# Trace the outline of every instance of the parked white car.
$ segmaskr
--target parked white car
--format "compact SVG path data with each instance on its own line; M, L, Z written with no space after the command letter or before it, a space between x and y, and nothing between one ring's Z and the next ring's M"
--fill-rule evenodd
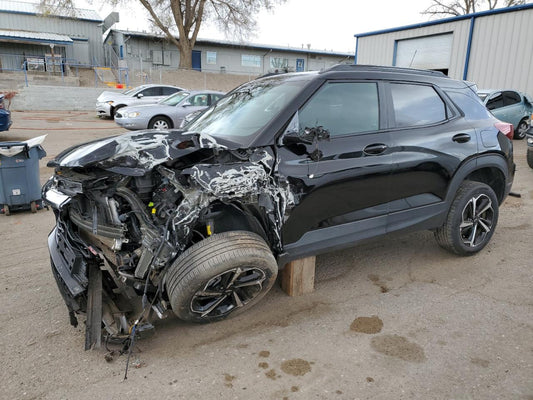
M176 86L155 84L146 84L121 92L105 91L97 98L96 107L96 112L99 117L109 117L113 118L117 110L123 107L134 105L147 104L155 103L177 92L184 90L184 89Z

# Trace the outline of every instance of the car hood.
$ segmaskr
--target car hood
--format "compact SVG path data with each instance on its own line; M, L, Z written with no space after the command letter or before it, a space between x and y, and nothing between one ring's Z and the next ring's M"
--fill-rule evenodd
M216 139L208 135L175 130L163 131L146 130L128 133L117 136L106 138L75 146L65 150L47 164L50 167L82 168L95 167L130 176L141 176L158 165L173 160L202 149L215 149L222 150L239 148L238 144L226 140Z

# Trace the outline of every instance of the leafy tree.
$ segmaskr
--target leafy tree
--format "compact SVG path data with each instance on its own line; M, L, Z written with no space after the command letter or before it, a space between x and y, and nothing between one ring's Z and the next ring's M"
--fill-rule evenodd
M421 13L424 14L434 16L458 16L473 13L484 10L491 10L496 8L507 7L518 5L525 4L526 0L502 0L504 1L495 0L432 0L432 4L424 11Z
M278 4L283 3L287 0L138 0L148 12L153 26L162 31L172 43L178 47L180 54L180 61L179 68L192 69L192 51L203 22L212 22L226 34L231 33L233 37L244 38L253 32L256 26L255 17L261 9L271 10ZM74 10L74 0L40 0L41 8L51 14L55 10ZM128 0L110 0L112 4L126 4ZM176 32L179 38L174 37Z

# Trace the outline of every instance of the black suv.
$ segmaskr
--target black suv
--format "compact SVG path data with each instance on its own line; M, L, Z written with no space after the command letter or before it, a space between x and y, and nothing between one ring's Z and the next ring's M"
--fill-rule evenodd
M514 173L512 154L512 125L496 120L479 101L472 84L448 78L437 72L393 68L343 65L321 72L285 74L262 78L240 86L186 126L185 130L135 132L88 143L66 150L49 163L56 172L43 189L45 199L54 209L58 221L48 240L54 276L70 312L72 325L77 325L76 313L87 313L86 347L100 344L101 331L111 339L153 328L150 321L172 311L181 319L199 322L213 322L251 307L273 286L279 267L288 261L353 245L359 241L397 231L432 229L439 245L459 255L470 255L484 248L494 232L498 217L498 208L510 190Z

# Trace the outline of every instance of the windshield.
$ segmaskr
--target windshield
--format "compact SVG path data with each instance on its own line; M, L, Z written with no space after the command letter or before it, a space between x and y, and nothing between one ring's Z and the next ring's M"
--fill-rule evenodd
M181 91L173 94L160 101L159 104L162 104L170 106L175 106L189 96L189 93L185 91Z
M243 85L217 102L215 106L209 109L196 120L186 127L190 132L203 133L216 137L225 138L247 147L265 126L297 96L304 86L308 83L308 79L294 79L290 80L283 77L274 77L266 79L253 81Z
M136 88L131 88L133 89L129 89L122 92L123 95L128 95L132 93L133 93Z

